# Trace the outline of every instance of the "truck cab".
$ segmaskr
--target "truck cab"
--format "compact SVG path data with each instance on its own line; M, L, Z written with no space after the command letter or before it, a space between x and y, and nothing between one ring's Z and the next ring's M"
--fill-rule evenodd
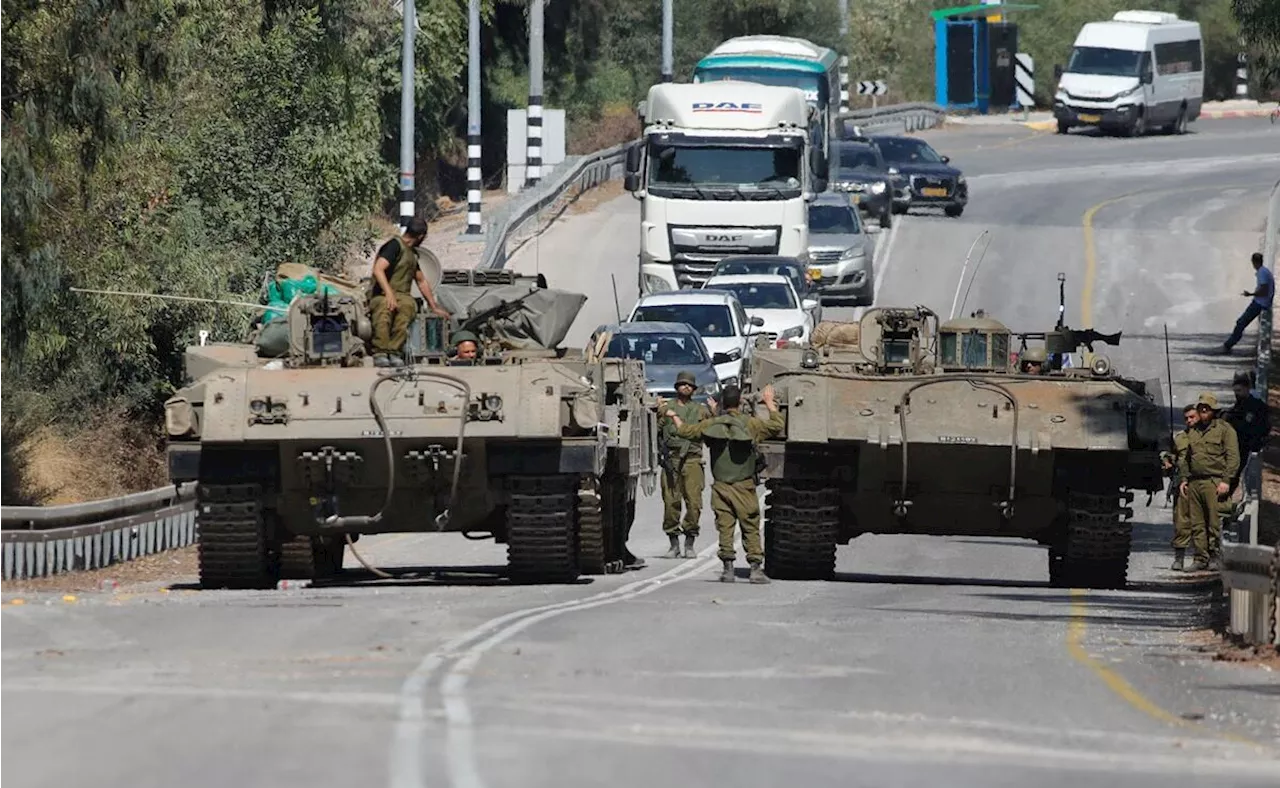
M814 148L809 132L812 109L800 89L731 81L698 84L662 84L651 87L645 106L645 126L642 144L627 151L625 188L641 201L639 286L641 295L701 286L723 256L750 254L783 255L808 258L808 202L825 187L826 162L821 150Z

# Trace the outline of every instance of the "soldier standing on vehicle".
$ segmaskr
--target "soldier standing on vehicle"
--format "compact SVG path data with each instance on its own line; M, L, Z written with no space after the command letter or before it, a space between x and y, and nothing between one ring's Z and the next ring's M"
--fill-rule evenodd
M420 267L418 257L420 247L427 234L427 223L419 218L413 218L409 223L402 236L390 239L378 250L373 267L370 294L370 312L374 330L372 342L375 367L394 366L393 357L400 356L408 337L408 329L416 313L417 305L411 294L411 287L415 280L432 313L446 318L451 315L438 304L430 285ZM422 250L428 255L435 256L428 250Z
M1180 481L1178 470L1186 454L1191 435L1199 421L1196 405L1188 403L1183 410L1185 429L1173 435L1174 454L1162 453L1162 463L1166 472L1172 476L1171 485L1173 492L1173 514L1174 534L1172 545L1175 552L1175 557L1170 569L1175 572L1184 570L1185 549L1192 544L1192 530L1190 520L1190 498L1186 495L1180 494Z
M696 424L684 424L672 409L665 412L674 420L680 437L705 439L710 450L713 479L711 501L719 537L719 556L723 564L721 582L735 582L734 563L736 555L734 545L735 521L741 528L743 545L750 567L750 583L770 583L762 569L764 556L761 538L757 466L759 441L778 436L786 424L775 402L772 386L766 386L762 393L762 400L770 413L769 420L764 420L740 412L741 392L738 386L730 385L723 390L721 404L726 412Z
M682 370L677 376L675 386L677 397L673 403L659 398L661 439L665 442L667 461L662 473L661 488L664 505L663 529L670 539L670 547L664 558L695 558L694 544L699 533L705 478L703 459L703 443L701 438L688 438L677 435L676 423L666 414L674 412L684 424L696 424L712 417L712 411L708 406L691 400L697 384L695 374ZM684 536L683 554L678 540L682 532ZM682 505L684 510L684 520L681 524Z
M1197 400L1198 425L1190 432L1186 454L1179 463L1180 494L1189 496L1190 520L1197 554L1191 571L1216 570L1220 568L1221 524L1219 510L1220 496L1225 496L1230 488L1229 482L1236 472L1240 463L1238 440L1234 430L1225 420L1216 418L1217 402L1215 395L1205 392Z

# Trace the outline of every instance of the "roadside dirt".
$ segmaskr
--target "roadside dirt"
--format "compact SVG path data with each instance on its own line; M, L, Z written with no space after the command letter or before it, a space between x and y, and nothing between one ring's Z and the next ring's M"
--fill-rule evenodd
M4 594L92 592L101 591L126 590L143 584L197 577L197 547L192 545L89 571L72 572L41 578L2 582L0 589Z

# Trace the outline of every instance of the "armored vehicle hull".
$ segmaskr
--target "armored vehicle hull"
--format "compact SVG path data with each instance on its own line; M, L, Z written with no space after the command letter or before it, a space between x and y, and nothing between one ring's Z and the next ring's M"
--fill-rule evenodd
M874 313L868 313L853 347L821 347L810 350L757 350L756 384L773 383L786 418L785 436L761 445L767 462L766 569L775 578L828 579L834 571L836 546L867 533L1030 538L1049 547L1049 575L1054 584L1093 587L1123 587L1127 569L1134 490L1157 491L1163 486L1158 454L1164 425L1159 409L1141 383L1088 369L1030 375L1008 369L1004 360L949 369L950 364L918 354L896 366L879 361L895 357L880 343ZM937 337L917 336L921 348L938 347Z
M168 402L170 476L176 481L198 480L200 574L205 587L264 587L288 577L319 578L339 572L348 537L391 532L452 532L507 544L510 576L519 581L561 582L621 568L639 480L656 476L655 422L647 402L642 362L606 359L586 361L580 351L532 348L516 351L489 344L478 360L459 361L438 350L424 350L399 367L379 368L363 353L343 353L344 364L229 364L206 374ZM426 320L416 321L420 349L450 332L446 324L428 333ZM192 348L190 356L207 365L208 350ZM542 291L538 298L554 300L557 291ZM500 287L519 284L512 276Z

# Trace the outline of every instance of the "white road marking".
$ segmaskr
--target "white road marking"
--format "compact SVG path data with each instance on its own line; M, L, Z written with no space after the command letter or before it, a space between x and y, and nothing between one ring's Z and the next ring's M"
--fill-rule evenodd
M707 560L718 547L713 543L700 552L696 560L685 562L653 577L628 583L615 589L584 598L519 610L491 619L427 655L403 684L400 691L400 713L393 738L389 783L394 788L421 788L427 784L423 773L422 748L426 717L424 695L434 674L451 659L455 664L442 678L441 691L447 729L446 749L450 782L457 787L476 788L484 784L475 767L470 710L465 697L467 675L485 652L535 623L572 611L589 609L646 594L710 567Z

